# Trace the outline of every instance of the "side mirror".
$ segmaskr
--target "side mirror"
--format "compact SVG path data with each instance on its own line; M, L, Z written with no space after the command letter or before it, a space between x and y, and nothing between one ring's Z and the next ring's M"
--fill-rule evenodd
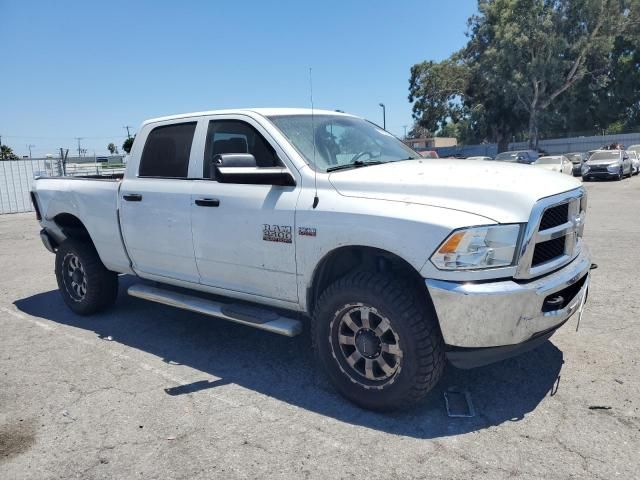
M295 180L285 167L257 167L255 158L252 154L248 154L228 153L230 154L219 154L214 156L210 170L210 177L221 183L246 184L276 185L281 186L295 186Z

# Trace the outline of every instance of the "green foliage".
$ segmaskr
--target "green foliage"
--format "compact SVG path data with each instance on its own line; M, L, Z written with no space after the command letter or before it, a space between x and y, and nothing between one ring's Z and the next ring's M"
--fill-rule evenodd
M117 148L114 143L109 143L107 147L108 151L113 155L116 152Z
M590 121L592 128L604 128L625 116L637 122L640 112L640 90L636 86L640 83L638 0L478 0L478 14L469 19L469 41L463 49L442 62L424 62L412 66L409 93L416 123L431 130L455 127L457 132L469 139L485 138L499 143L499 150L504 149L513 136L521 136L525 131L532 147L536 147L539 132L550 128L571 129L572 125Z
M134 137L130 137L126 139L123 143L122 148L127 154L130 153L135 137L134 135Z
M0 159L3 160L18 160L19 158L8 145L1 145L0 150Z

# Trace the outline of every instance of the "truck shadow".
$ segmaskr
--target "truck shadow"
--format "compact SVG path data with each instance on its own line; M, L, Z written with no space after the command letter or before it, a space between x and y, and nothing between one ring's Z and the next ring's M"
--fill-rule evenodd
M348 423L394 434L418 438L433 438L452 436L522 419L537 406L546 395L553 394L563 362L563 353L550 342L516 358L473 370L460 370L448 366L440 383L421 403L406 411L382 414L362 410L341 398L314 368L308 331L299 337L288 338L130 297L126 293L126 289L132 282L131 278L121 277L121 289L116 307L104 313L90 317L78 317L66 307L57 291L44 292L14 302L17 308L28 315L91 331L96 335L160 357L168 364L181 364L218 378L206 379L186 385L167 384L165 390L167 395L206 395L206 390L232 383L304 409ZM471 394L476 413L474 418L451 418L447 416L443 393L454 388L465 390Z

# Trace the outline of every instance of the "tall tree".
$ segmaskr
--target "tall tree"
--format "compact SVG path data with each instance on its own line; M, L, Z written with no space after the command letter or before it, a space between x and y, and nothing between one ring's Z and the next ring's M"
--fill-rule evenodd
M108 151L113 155L116 152L117 148L114 143L109 143L107 147Z
M477 51L476 62L488 81L501 87L506 100L515 100L515 108L523 109L528 117L528 135L530 147L537 148L540 116L562 95L588 75L596 78L606 74L615 39L627 23L628 1L622 0L479 0L479 13L470 19L470 46Z
M541 130L563 131L635 124L640 120L640 35L640 0L478 0L478 14L469 19L468 44L442 63L424 62L412 66L409 92L415 123L433 132L447 125L461 123L455 129L466 134L467 139L487 139L497 142L499 151L504 151L514 136L528 138L532 148L536 148Z

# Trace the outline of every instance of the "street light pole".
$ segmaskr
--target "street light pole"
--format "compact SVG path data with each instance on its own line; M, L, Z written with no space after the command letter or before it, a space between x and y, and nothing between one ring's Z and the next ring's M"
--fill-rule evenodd
M32 157L32 147L35 147L35 145L31 144L28 145L29 155L30 160Z
M383 129L386 130L386 108L384 104L383 103L379 103L379 105L382 109L383 113Z

